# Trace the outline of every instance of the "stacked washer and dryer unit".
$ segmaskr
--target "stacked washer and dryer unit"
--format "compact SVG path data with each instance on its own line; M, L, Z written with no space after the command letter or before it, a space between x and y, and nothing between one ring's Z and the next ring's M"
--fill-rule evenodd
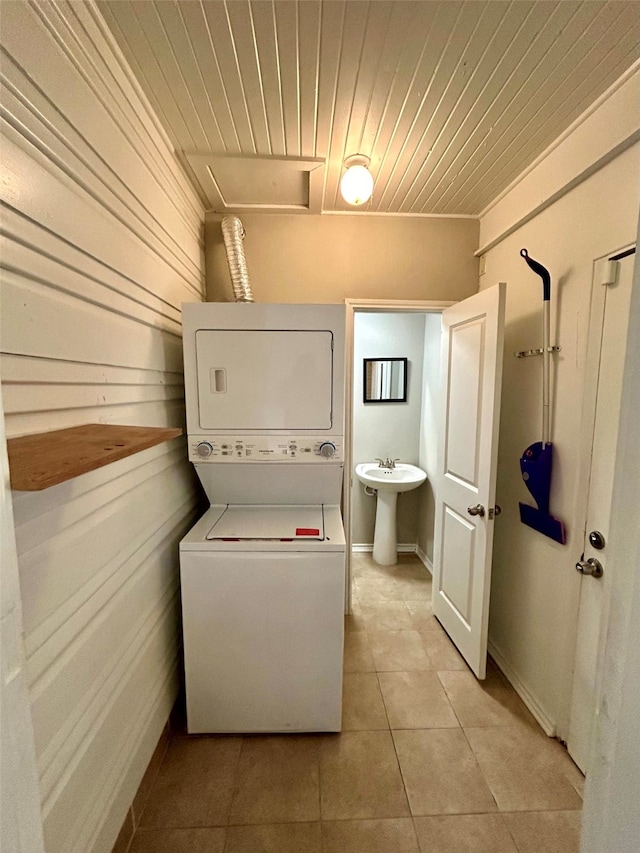
M192 733L340 731L341 723L342 670L345 587L345 540L340 508L344 458L344 306L208 303L183 305L184 364L189 456L212 505L180 543L180 562L188 731Z

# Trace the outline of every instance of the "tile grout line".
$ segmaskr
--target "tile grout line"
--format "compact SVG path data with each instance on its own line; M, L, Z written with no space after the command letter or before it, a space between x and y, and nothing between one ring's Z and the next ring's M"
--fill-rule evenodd
M492 787L489 782L470 741L467 735L465 728L461 725L460 727L467 744L476 764L496 806L496 813L503 814Z
M227 829L232 825L231 823L231 816L235 799L239 792L240 788L239 782L241 761L245 745L246 735L241 735L240 747L233 777L233 782L232 793L229 801L229 805L225 827L225 842L224 847L226 847L228 835Z

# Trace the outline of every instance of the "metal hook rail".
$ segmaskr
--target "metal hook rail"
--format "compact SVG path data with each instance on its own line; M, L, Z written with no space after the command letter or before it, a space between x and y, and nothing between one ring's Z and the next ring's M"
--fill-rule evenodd
M514 357L521 358L525 358L533 356L541 355L545 352L543 348L536 348L515 352L513 353ZM547 352L552 353L556 353L561 351L562 347L557 345L547 347Z

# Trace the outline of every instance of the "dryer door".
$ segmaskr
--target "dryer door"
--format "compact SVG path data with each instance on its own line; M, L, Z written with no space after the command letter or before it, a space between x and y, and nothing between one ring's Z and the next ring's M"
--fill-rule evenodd
M205 430L280 430L293 431L330 429L332 425L333 338L331 331L255 330L198 330L196 334L196 349L200 429Z

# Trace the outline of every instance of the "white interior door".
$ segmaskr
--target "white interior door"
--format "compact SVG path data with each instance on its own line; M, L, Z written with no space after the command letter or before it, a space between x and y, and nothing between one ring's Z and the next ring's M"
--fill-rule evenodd
M596 674L602 609L605 601L610 579L607 574L607 545L609 538L615 460L634 263L635 256L631 255L617 262L611 270L608 260L604 261L605 276L602 280L602 262L595 263L593 304L589 334L591 342L586 381L597 392L591 453L587 455L590 460L587 512L583 546L584 560L597 559L604 568L604 576L599 579L584 574L580 580L580 600L569 733L567 744L568 750L577 765L586 773L596 715ZM589 537L598 531L605 547L594 547ZM579 560L581 554L571 555Z
M435 486L435 513L433 611L477 677L482 680L485 676L493 533L503 346L506 285L502 282L443 311L442 356L441 364L443 393L438 468Z

